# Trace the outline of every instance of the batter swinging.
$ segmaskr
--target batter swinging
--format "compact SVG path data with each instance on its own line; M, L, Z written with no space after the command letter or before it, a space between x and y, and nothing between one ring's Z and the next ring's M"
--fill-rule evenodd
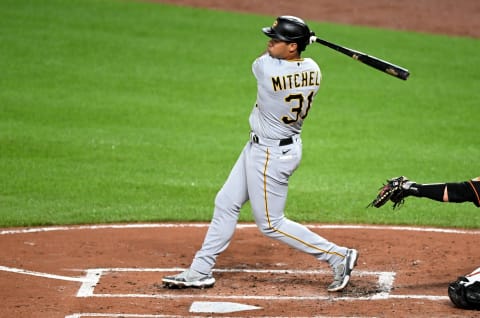
M196 254L189 269L177 275L164 277L162 281L166 287L212 287L215 282L212 272L217 256L227 248L234 233L241 208L249 199L256 224L261 232L268 237L281 241L330 265L334 274L334 280L328 287L328 291L340 291L347 286L352 271L357 262L358 254L356 250L336 245L301 225L286 218L284 212L287 196L289 178L298 167L302 156L301 130L321 83L321 72L316 62L309 58L301 58L301 53L310 42L311 31L302 19L291 16L279 16L272 26L261 29L270 38L266 52L255 60L251 68L257 81L257 98L249 119L251 129L250 138L240 155L224 185L217 195L215 201L214 215L201 248Z

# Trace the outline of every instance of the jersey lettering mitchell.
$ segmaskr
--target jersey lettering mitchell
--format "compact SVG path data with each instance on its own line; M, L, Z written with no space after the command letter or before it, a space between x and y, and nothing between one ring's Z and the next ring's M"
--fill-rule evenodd
M311 71L309 72L305 72L290 74L282 76L271 77L274 92L275 91L280 90L292 89L301 87L312 86L320 86L320 75L318 71Z

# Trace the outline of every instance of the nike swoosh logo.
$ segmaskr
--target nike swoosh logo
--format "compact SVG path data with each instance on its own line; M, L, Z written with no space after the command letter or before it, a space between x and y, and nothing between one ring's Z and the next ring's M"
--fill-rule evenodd
M282 154L284 155L288 153L291 149L286 149L288 150L282 150Z

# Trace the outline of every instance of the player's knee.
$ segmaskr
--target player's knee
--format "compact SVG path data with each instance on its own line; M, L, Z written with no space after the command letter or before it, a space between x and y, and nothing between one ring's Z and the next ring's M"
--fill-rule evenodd
M266 226L257 224L257 227L262 234L268 237L272 235L275 232L273 228L269 226Z
M231 211L234 213L239 213L241 206L241 204L237 203L228 196L228 194L222 191L219 191L216 196L215 199L214 203L217 210L224 211Z
M280 229L281 223L280 225L281 220L276 219L260 220L256 219L256 224L258 228L262 234L268 237L270 237L277 233L279 227Z

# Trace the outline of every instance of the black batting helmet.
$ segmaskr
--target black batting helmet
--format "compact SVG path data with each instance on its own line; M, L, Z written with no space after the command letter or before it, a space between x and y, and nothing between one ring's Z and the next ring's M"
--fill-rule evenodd
M468 309L475 309L480 310L480 281L475 281L471 282L469 279L464 276L460 276L456 281L449 284L448 289L448 295L453 304L459 308Z
M299 52L303 51L309 43L310 37L313 33L302 19L294 16L279 16L275 21L271 27L266 27L262 28L263 33L272 38L287 42L292 42L297 43Z

